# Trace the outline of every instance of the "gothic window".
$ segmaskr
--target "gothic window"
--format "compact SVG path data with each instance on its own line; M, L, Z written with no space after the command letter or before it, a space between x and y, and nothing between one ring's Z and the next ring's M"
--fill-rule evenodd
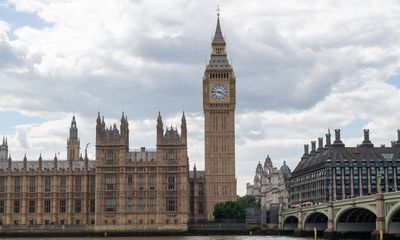
M106 190L110 190L111 191L116 190L116 185L115 187L116 183L115 185L116 181L115 180L115 175L105 175L105 178Z
M29 178L29 192L33 193L34 191L35 193L36 187L36 177L32 176Z
M170 212L174 212L177 211L177 198L167 198L166 201L166 211Z
M176 176L174 175L169 175L167 178L167 190L175 190L176 188Z
M105 212L115 212L116 210L116 199L114 198L106 198L105 201Z
M66 192L66 181L67 183L66 178L66 176L60 176L60 181L59 179L60 183L60 192Z
M45 199L44 202L44 213L50 213L51 211L51 200L49 199Z
M61 213L65 213L66 211L66 200L64 199L60 199L59 202L59 212Z
M133 179L132 175L129 175L128 178L128 182L127 180L128 184L128 191L132 191L133 189Z
M45 179L45 192L51 192L51 176L46 176Z
M73 149L70 149L71 160L75 160L74 151Z
M29 204L28 209L29 213L35 213L35 210L36 204L35 200L29 200Z
M96 188L95 176L90 176L89 179L89 192L93 192L91 193L95 192Z
M114 162L114 154L113 150L108 150L107 153L106 160L106 164L108 165L112 165Z
M140 174L142 175L139 175L139 184L138 182L139 186L139 190L144 190L144 175Z
M156 202L155 198L150 198L149 201L149 212L156 212Z
M177 160L176 158L177 158L176 154L176 150L169 150L168 153L167 157L168 159L168 163L171 164L175 164Z
M139 198L138 201L138 208L139 212L144 212L145 210L145 205L144 200L143 198Z
M150 190L155 190L156 184L156 176L154 175L150 175L149 180L149 186Z
M91 198L89 204L90 204L89 209L90 209L90 213L94 213L95 211L95 207L96 203L94 198Z
M81 176L75 176L75 192L81 192L82 188L81 190L82 187L81 184L82 186L81 181Z
M5 190L5 178L4 177L0 177L0 192L4 192Z
M13 212L15 213L19 213L20 211L20 200L14 200L13 205L14 205L13 208Z
M133 210L133 198L131 197L130 196L127 200L127 212L132 212Z
M75 199L75 213L80 213L81 211L81 200L79 199Z
M0 213L4 213L4 202L5 204L4 200L1 199L0 202Z
M19 177L14 177L14 193L22 192L21 191L21 177L17 176Z

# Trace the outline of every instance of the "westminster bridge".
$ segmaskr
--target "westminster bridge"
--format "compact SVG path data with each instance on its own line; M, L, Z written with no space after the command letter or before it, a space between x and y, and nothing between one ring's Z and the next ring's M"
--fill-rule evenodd
M333 232L374 232L378 233L382 231L389 234L400 234L400 191L395 192L379 193L372 195L363 196L319 204L282 211L279 216L279 227L284 230L307 231L312 231L315 227L318 231Z

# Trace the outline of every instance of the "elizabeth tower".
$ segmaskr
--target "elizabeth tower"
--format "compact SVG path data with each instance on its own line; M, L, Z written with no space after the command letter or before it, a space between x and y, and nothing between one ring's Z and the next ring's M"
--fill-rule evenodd
M215 203L236 200L235 156L235 113L236 91L236 82L233 70L227 58L226 43L222 34L219 18L218 14L215 34L211 46L211 58L205 70L203 81L203 104L205 124L205 173L207 206L206 207L207 219L213 219L213 211Z

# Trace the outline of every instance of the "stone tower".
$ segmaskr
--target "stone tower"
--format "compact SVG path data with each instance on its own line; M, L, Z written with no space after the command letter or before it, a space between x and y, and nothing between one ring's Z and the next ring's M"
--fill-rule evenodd
M0 144L0 161L7 161L8 153L8 147L7 138L3 137L3 141L1 146Z
M71 161L80 159L79 158L80 152L80 141L78 137L78 129L76 123L76 119L74 115L71 122L70 132L69 133L69 137L67 141L67 160L71 160Z
M203 79L203 106L205 122L205 173L207 201L206 211L208 219L213 219L213 213L214 205L218 202L230 201L236 199L235 157L235 113L236 91L236 82L233 70L227 58L226 43L222 34L220 24L219 15L218 13L216 30L211 45L211 59L206 67Z

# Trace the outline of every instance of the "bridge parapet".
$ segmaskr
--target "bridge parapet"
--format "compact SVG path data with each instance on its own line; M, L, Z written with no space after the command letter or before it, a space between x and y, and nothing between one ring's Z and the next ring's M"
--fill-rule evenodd
M368 227L377 232L381 230L388 233L400 233L400 191L395 192L391 192L346 199L325 203L285 210L280 213L280 228L285 230L285 222L289 217L293 225L293 217L297 218L298 223L297 230L308 230L312 224L319 227L325 226L325 231L361 231ZM325 221L323 226L322 224L314 221ZM370 223L374 220L375 224ZM353 229L351 226L355 226Z

